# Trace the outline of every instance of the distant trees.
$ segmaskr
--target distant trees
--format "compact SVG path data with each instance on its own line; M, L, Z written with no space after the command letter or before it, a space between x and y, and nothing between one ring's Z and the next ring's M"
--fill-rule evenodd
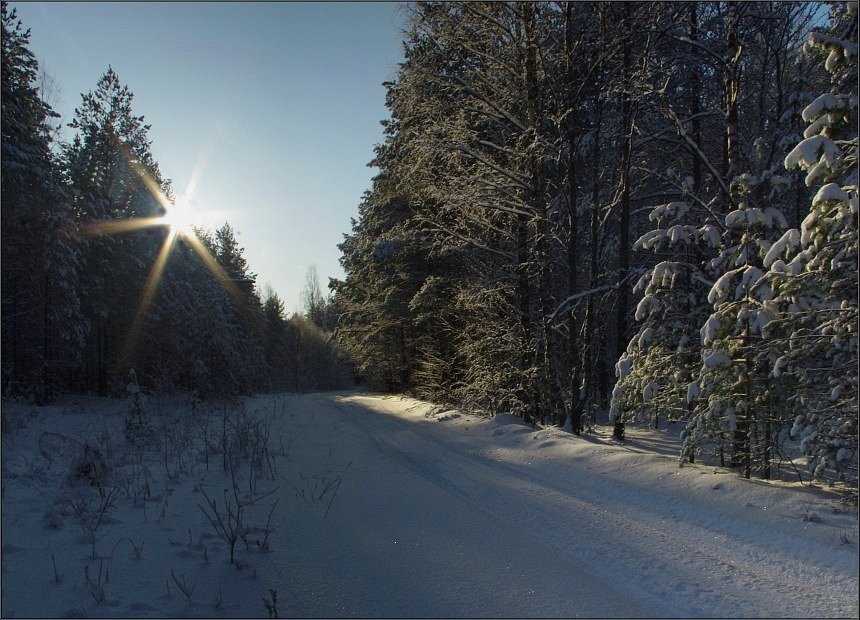
M326 333L332 329L331 309L317 290L309 317L285 318L282 303L271 290L262 301L253 275L229 222L214 232L196 230L197 241L173 233L158 219L173 200L171 187L152 156L147 123L133 111L133 94L110 67L92 91L84 95L69 126L75 133L70 143L53 144L57 116L40 95L38 86L47 83L27 47L29 36L12 10L2 3L2 395L25 396L43 403L62 390L96 391L102 395L122 393L132 367L143 386L156 390L193 389L202 395L276 389L323 389L351 384L350 366ZM198 254L201 247L210 255L208 262Z
M281 301L273 291L268 291L264 297L263 305L268 329L271 337L264 340L269 355L280 356L280 362L273 360L269 367L275 376L273 380L275 389L287 389L297 391L318 391L329 389L349 387L353 385L352 365L345 351L333 338L334 310L331 299L322 298L316 267L312 265L306 273L306 284L301 296L304 314L295 313L287 319Z
M842 364L857 363L856 336L846 327L856 316L856 297L848 294L856 214L850 207L856 180L856 86L846 86L856 73L856 19L841 17L840 34L813 34L812 46L828 50L827 68L840 78L838 90L814 101L808 93L827 79L799 49L820 16L816 3L599 3L423 3L411 6L403 65L388 89L386 135L373 163L380 169L341 248L345 280L335 284L339 339L354 355L360 372L373 384L490 412L510 410L528 419L569 425L577 433L597 418L614 422L617 438L630 421L686 422L684 457L712 451L747 475L768 476L791 426L820 451L824 469L856 461L856 446L845 438L856 425L856 402L845 397L856 378ZM797 173L781 164L801 138L800 111L812 126L794 159L830 185L815 201L811 217L803 212L811 197ZM803 394L793 393L785 376L791 357L820 372ZM785 265L794 251L812 266L802 278L773 273L777 250ZM789 414L819 391L819 408L795 421ZM800 284L818 282L814 302L796 293ZM807 306L791 321L786 313L803 298ZM825 404L822 385L837 395ZM809 322L785 331L801 315Z
M306 280L305 285L301 293L301 301L305 316L315 323L321 326L324 324L325 304L320 287L319 279L315 265L311 265L306 274Z

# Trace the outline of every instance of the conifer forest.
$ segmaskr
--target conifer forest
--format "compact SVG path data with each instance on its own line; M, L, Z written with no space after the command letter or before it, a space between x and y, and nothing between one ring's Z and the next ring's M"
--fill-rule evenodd
M126 385L130 368L150 387L243 392L338 387L350 383L350 365L374 389L403 392L489 414L502 411L581 432L596 421L611 421L619 439L630 422L684 423L683 456L691 461L703 450L749 475L767 477L786 437L799 437L820 475L857 479L857 27L852 5L778 2L598 3L420 3L409 5L404 60L388 89L385 141L376 148L377 175L341 245L344 281L333 281L327 299L310 278L303 314L288 319L276 292L260 292L230 225L194 233L216 262L228 287L210 272L182 236L154 292L148 271L171 232L165 225L114 235L127 221L162 216L172 191L150 152L145 121L133 108L133 94L110 68L82 99L73 119L58 119L40 95L37 64L27 48L28 32L7 6L3 14L3 393L47 402L60 391L114 393ZM52 125L65 122L76 132L69 143L52 142Z
M323 297L315 270L309 270L303 298L304 312L288 317L277 292L260 287L229 222L214 230L174 231L174 222L164 214L174 201L170 185L150 152L149 127L133 107L133 93L110 67L89 93L84 93L72 119L59 119L40 96L38 67L27 47L28 32L5 2L3 7L2 348L3 394L23 396L43 405L62 392L92 392L103 396L124 394L132 368L141 384L163 391L186 389L209 393L248 393L253 391L329 389L353 384L345 359L329 337L335 319L332 308ZM68 144L51 140L57 123L68 123L75 136Z
M666 616L855 615L858 575L836 563L819 607L795 583L816 581L812 563L846 548L856 563L858 471L858 2L620 1L607 2L416 2L403 4L402 58L385 84L387 117L371 163L374 175L337 247L342 275L321 283L315 268L308 269L299 312L289 313L277 291L260 283L230 220L209 228L184 221L169 173L155 159L146 111L112 66L80 96L69 119L53 111L50 83L30 47L30 31L12 4L2 3L2 240L3 563L43 561L61 608L43 607L55 595L20 589L4 567L4 614L277 616L279 607L296 616ZM163 557L181 547L206 572L217 555L247 583L241 595L201 578L199 592L166 562L156 584L162 603L147 590L136 603L100 574L133 548L138 562L148 559L131 530L121 538L119 529L140 506L146 528L184 518L178 541L149 544ZM555 545L514 579L494 574L517 561L489 554L486 580L456 536L486 542L486 554L502 553L497 543L433 517L436 491L497 516L513 531L536 535L516 558ZM784 591L781 568L759 569L794 538L780 530L770 538L766 516L819 491L837 500L823 526L846 530L839 540L811 539L786 563ZM412 528L391 537L403 554L419 530L448 541L381 577L349 555L330 571L282 567L388 545L350 528L400 526L411 518ZM43 520L52 536L77 514L86 544L86 560L29 547L9 516L25 500L50 505ZM749 592L732 604L712 593L696 570L646 560L693 542L689 522L732 538L752 511L755 531L719 549L710 530L678 555L719 567L731 590L752 574ZM453 598L422 599L396 582L442 552L434 578L470 584L476 598L430 579ZM399 485L392 463L422 477L405 491L409 509L360 508L375 484ZM542 608L529 597L548 581L566 582L569 549L578 549L580 597L558 586ZM72 413L92 404L91 415L120 403L115 437L94 422L78 435ZM607 582L622 591L618 562L630 561L632 589L590 600ZM701 506L722 491L734 493L717 516ZM807 510L791 522L814 530L822 512ZM301 537L268 555L271 534ZM362 608L362 580L384 584ZM602 518L614 534L595 552ZM544 452L528 452L517 437L538 439ZM153 422L186 396L160 431ZM371 566L401 566L393 551ZM661 504L665 484L685 487ZM642 522L627 512L627 498L643 511ZM687 519L671 538L667 519ZM754 538L770 551L743 552ZM515 501L496 487L509 479ZM274 579L302 573L307 583Z

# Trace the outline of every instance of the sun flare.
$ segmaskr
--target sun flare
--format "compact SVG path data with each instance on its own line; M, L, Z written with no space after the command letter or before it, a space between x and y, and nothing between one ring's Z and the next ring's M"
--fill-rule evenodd
M178 234L188 237L194 235L194 227L196 223L194 210L191 207L188 200L183 198L176 201L176 203L165 209L166 211L163 217L163 222L168 226L170 230Z
M212 212L204 214L195 212L190 203L202 171L202 164L199 160L185 193L174 202L170 201L159 185L141 166L135 166L138 174L150 193L158 202L164 211L163 216L97 222L87 225L82 232L89 236L110 235L130 232L146 228L163 227L168 231L146 279L138 308L126 337L121 358L126 359L134 348L144 321L155 296L167 263L179 240L185 241L227 292L240 312L245 310L245 301L242 293L198 236L197 228L202 228Z

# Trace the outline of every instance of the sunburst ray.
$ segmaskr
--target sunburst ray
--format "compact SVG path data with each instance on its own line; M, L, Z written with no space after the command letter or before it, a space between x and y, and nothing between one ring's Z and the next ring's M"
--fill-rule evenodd
M221 285L228 293L235 303L242 307L245 303L243 294L235 282L226 272L196 235L185 236L192 247L212 274L214 275Z
M124 343L121 359L127 359L131 353L137 340L141 327L154 298L168 259L171 253L178 234L176 230L171 229L166 236L159 252L147 278L139 305L131 326Z
M191 178L178 206L166 196L163 189L139 162L129 162L148 191L165 212L159 216L104 221L89 223L82 228L82 234L89 236L120 234L153 227L165 227L168 231L145 282L140 301L123 346L121 360L128 360L133 352L142 328L155 297L167 264L178 239L186 240L197 255L230 297L240 315L247 317L249 307L246 296L202 242L194 229L190 214L185 211L195 192L201 176L205 157L201 156L192 173Z
M84 236L96 236L104 234L112 235L124 233L151 227L164 226L165 222L163 216L157 217L135 218L110 220L87 223L82 227L81 232Z

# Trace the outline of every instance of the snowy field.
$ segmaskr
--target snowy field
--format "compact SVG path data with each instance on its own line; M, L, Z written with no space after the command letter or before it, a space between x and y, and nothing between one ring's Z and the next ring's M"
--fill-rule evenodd
M139 415L129 416L130 401L71 396L51 407L3 406L2 456L2 617L270 617L415 617L534 616L591 617L856 617L858 613L858 523L856 514L823 488L745 480L711 465L677 466L674 432L629 429L627 445L613 444L606 429L581 439L553 428L531 429L515 417L477 418L405 398L348 393L265 397L233 403L201 404L182 397L148 398Z

